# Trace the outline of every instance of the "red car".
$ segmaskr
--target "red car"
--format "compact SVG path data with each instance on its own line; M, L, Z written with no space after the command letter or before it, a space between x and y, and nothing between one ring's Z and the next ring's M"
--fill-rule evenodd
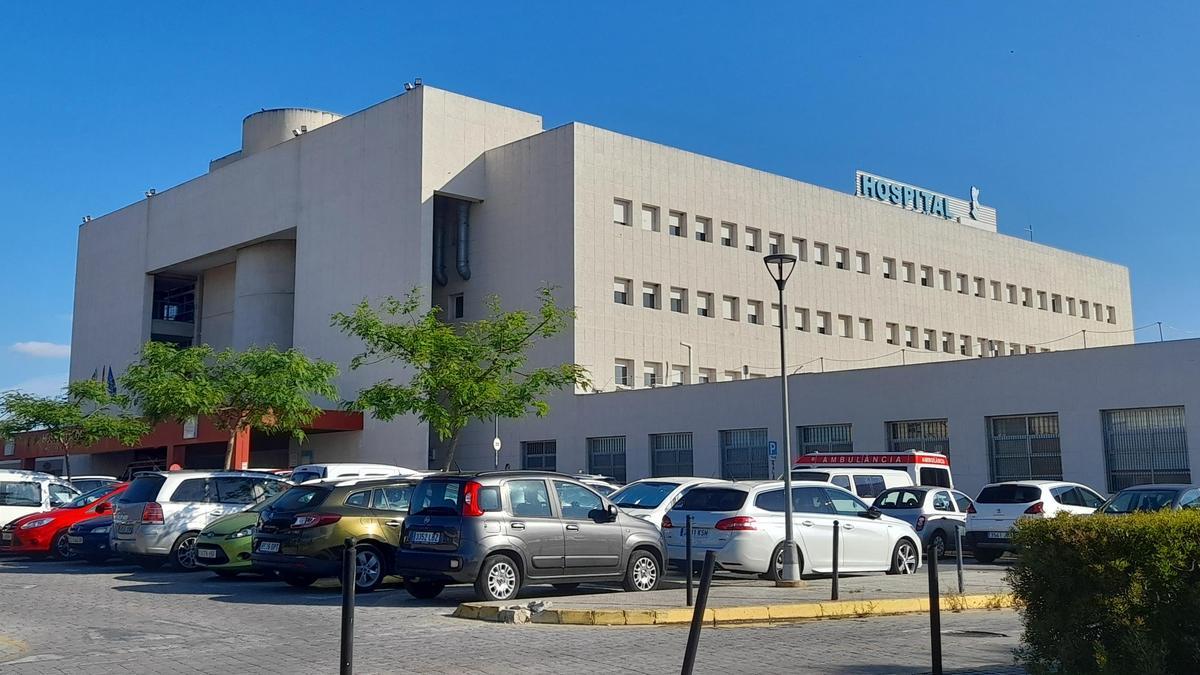
M0 528L0 554L18 554L38 556L49 555L57 559L70 558L70 547L67 538L67 530L71 525L84 520L111 513L113 508L111 500L125 490L129 483L118 483L98 488L78 496L66 505L50 511L28 515L17 519Z

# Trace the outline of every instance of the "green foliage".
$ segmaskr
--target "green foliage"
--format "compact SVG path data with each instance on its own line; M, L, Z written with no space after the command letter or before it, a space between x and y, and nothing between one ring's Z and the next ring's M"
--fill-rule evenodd
M452 439L444 465L451 466L459 432L471 421L491 421L493 417L518 418L533 413L542 417L550 410L543 397L554 390L590 384L585 368L571 363L526 370L528 350L541 340L551 338L568 328L575 315L571 309L557 306L551 288L540 289L538 311L504 311L497 296L487 298L488 316L478 321L449 324L440 319L440 308L428 306L419 290L410 291L403 300L389 297L374 308L365 300L349 314L339 313L333 316L333 325L363 341L366 349L351 361L352 370L382 362L400 362L411 368L412 378L402 385L387 378L361 391L350 406L386 421L412 413L432 428L441 440Z
M40 440L56 444L64 452L66 473L70 475L69 454L71 447L91 445L106 439L114 439L125 445L134 445L151 429L144 421L124 410L129 402L125 396L109 394L104 383L92 380L69 383L63 395L52 397L44 397L13 391L0 393L0 438L11 438L22 433L38 431Z
M1018 564L1009 571L1009 581L1022 609L1025 630L1021 655L1031 672L1090 673L1179 673L1200 671L1200 512L1188 510L1137 514L1125 516L1061 516L1051 519L1021 520L1013 538L1021 553Z
M244 429L254 429L269 433L288 433L303 441L305 428L323 410L310 399L316 396L336 401L337 392L332 382L339 372L334 364L309 358L296 349L280 351L273 347L235 351L228 349L218 352L206 345L186 348L150 341L143 348L139 361L131 366L120 379L121 386L129 392L132 401L151 422L172 421L182 422L192 416L208 417L215 427L231 434L231 438Z

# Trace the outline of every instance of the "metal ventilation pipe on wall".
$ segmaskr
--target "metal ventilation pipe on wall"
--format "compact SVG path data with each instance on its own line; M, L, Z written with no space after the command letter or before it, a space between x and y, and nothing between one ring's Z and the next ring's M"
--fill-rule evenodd
M456 199L457 215L456 269L459 275L464 281L469 280L471 276L469 254L469 218L470 202Z
M438 285L445 287L448 283L448 278L445 261L445 222L444 210L438 207L445 201L439 198L435 203L433 223L433 278Z

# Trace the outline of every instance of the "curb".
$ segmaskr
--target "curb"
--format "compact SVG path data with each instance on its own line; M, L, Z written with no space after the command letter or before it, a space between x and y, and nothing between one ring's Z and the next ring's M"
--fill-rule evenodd
M928 598L892 598L886 599L710 608L705 610L704 624L713 626L746 623L895 615L929 612ZM675 608L630 610L614 609L547 609L529 616L529 622L540 624L601 626L626 625L675 625L690 624L694 610L686 608ZM1010 608L1014 606L1012 594L970 595L942 597L939 602L941 610L953 612L965 610ZM452 615L457 618L494 622L504 622L500 606L479 603L461 603Z

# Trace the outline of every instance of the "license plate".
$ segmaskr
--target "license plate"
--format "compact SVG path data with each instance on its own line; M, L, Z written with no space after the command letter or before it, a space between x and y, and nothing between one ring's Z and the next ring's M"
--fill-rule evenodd
M264 541L259 543L258 551L261 553L278 553L280 549L280 545L279 542L274 542Z
M129 534L133 532L134 528L133 524L127 524L123 525L119 525L117 530L119 534Z
M410 533L410 542L417 544L437 544L440 540L440 534L437 532L419 531L415 531Z
M993 531L988 533L988 537L991 539L1007 539L1007 532L997 532Z
M204 548L199 548L196 550L198 558L211 558L215 559L217 556L216 550ZM264 548L260 546L260 551Z
M67 540L69 544L83 544L83 536L68 536Z
M693 539L698 539L707 538L709 535L709 528L693 528L692 533Z
M7 541L11 541L13 538L12 532L5 532L0 534L0 540Z

